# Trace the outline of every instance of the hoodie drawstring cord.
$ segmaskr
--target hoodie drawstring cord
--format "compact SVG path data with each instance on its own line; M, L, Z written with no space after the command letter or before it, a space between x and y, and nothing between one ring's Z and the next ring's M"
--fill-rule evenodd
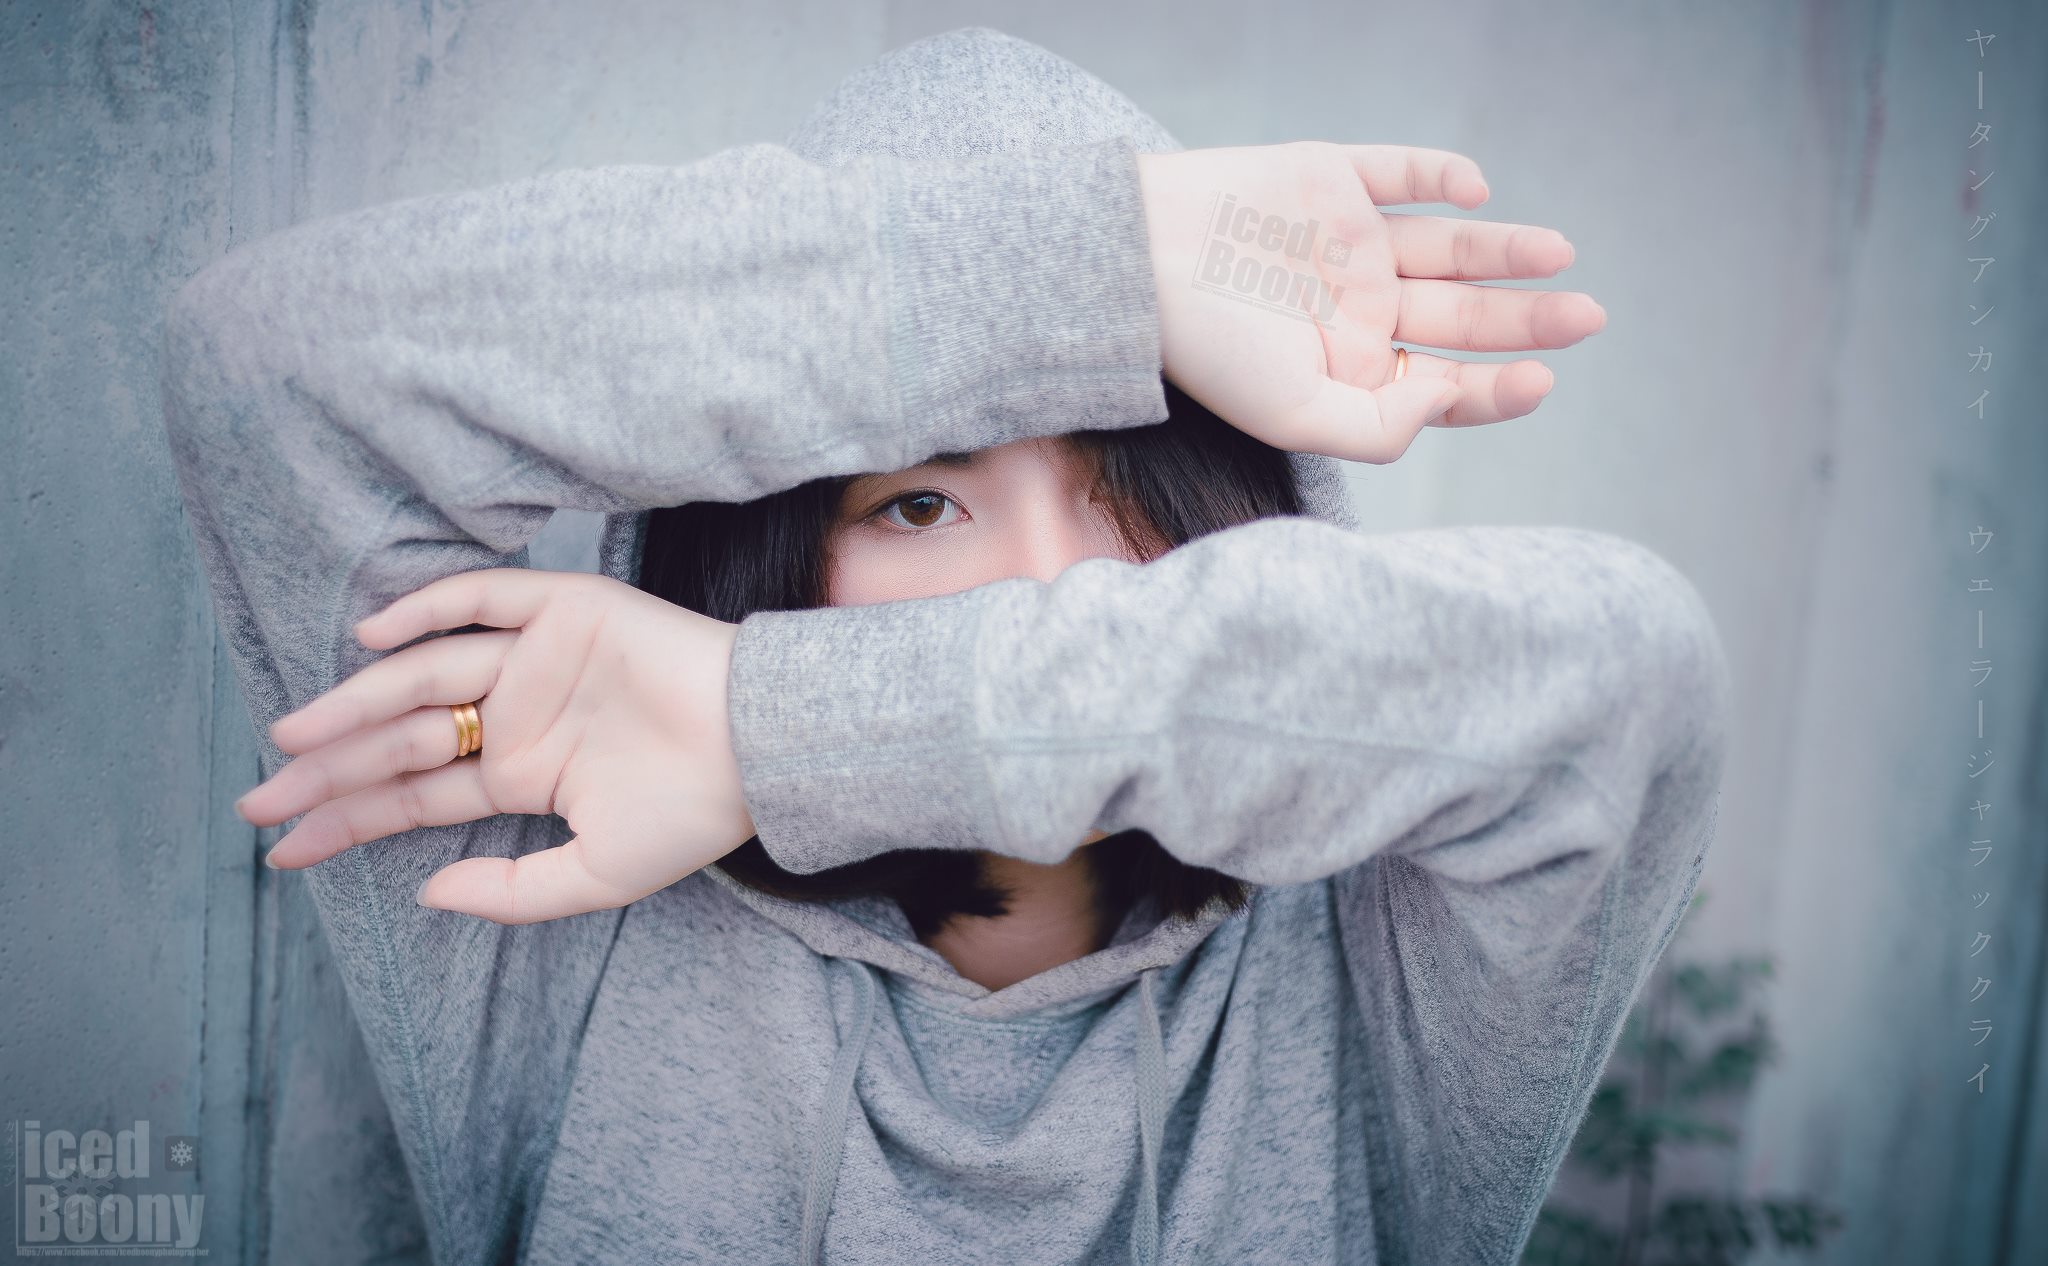
M1139 1266L1155 1266L1163 1246L1159 1200L1158 1158L1163 1148L1164 1118L1166 1107L1166 1074L1162 1027L1152 987L1157 968L1148 968L1139 975L1140 1003L1135 1058L1141 1173L1137 1205L1131 1228L1132 1260Z
M832 1202L853 1100L856 1075L872 1031L880 987L873 969L863 961L840 959L856 966L859 985L852 1034L839 1045L823 1099L812 1130L811 1160L803 1208L800 1266L818 1266L827 1215Z

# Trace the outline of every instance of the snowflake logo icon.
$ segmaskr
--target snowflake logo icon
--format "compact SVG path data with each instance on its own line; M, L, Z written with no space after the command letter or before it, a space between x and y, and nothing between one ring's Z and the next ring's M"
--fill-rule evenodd
M64 1200L82 1196L95 1201L114 1192L114 1183L106 1177L93 1175L81 1169L64 1179L56 1180L53 1184L60 1198Z
M191 1136L170 1136L165 1139L165 1148L164 1152L166 1168L175 1171L188 1171L196 1167L199 1157L198 1140Z

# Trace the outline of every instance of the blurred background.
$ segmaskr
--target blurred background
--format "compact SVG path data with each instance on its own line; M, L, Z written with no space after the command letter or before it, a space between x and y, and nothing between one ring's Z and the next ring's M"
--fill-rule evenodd
M1554 226L1576 244L1577 264L1545 288L1585 289L1607 308L1608 328L1576 348L1544 354L1558 385L1536 414L1493 427L1426 432L1397 464L1348 468L1368 528L1481 523L1579 524L1644 541L1689 574L1716 613L1737 681L1737 721L1717 842L1695 906L1651 981L1529 1247L1529 1262L2048 1263L2048 472L2048 422L2038 401L2048 277L2048 11L2023 3L1597 3L1007 4L781 0L776 4L431 0L402 4L47 2L0 2L0 792L0 1113L20 1130L132 1126L189 1138L212 1261L424 1262L410 1188L310 900L295 875L256 865L263 839L230 806L258 777L253 737L209 609L162 436L155 359L163 299L227 248L297 221L372 203L602 163L684 163L740 143L780 139L844 74L895 46L962 25L990 25L1045 46L1119 87L1190 146L1324 139L1446 147L1476 158L1495 192L1474 217ZM532 548L534 566L594 569L596 517L562 512Z

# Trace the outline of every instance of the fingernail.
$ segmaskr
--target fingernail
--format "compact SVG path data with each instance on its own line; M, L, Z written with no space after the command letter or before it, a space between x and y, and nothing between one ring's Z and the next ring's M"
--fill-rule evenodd
M428 908L439 908L426 901L423 894L427 884L431 882L431 875L427 880L423 880L416 890L415 899L416 904Z
M261 858L265 866L274 870L280 868L274 857L275 850L274 848L265 852Z

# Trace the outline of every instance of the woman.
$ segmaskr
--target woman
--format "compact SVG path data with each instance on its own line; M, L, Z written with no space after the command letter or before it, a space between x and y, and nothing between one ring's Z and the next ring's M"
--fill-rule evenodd
M690 165L571 172L329 217L229 253L185 286L166 316L166 418L197 541L264 747L266 780L239 805L259 825L300 819L267 860L306 872L378 1067L439 1261L1514 1261L1635 995L1688 903L1714 826L1729 684L1710 618L1687 581L1649 550L1594 531L1507 527L1358 534L1329 458L1392 461L1425 424L1486 424L1528 412L1549 386L1542 366L1393 355L1393 339L1464 351L1568 346L1601 323L1588 298L1461 283L1554 274L1571 250L1547 229L1380 214L1374 203L1484 200L1470 160L1433 151L1315 145L1186 151L1114 90L1034 45L977 28L911 44L855 75L783 146L743 146ZM607 512L600 577L525 571L524 546L558 505ZM1263 268L1311 282L1262 290Z

